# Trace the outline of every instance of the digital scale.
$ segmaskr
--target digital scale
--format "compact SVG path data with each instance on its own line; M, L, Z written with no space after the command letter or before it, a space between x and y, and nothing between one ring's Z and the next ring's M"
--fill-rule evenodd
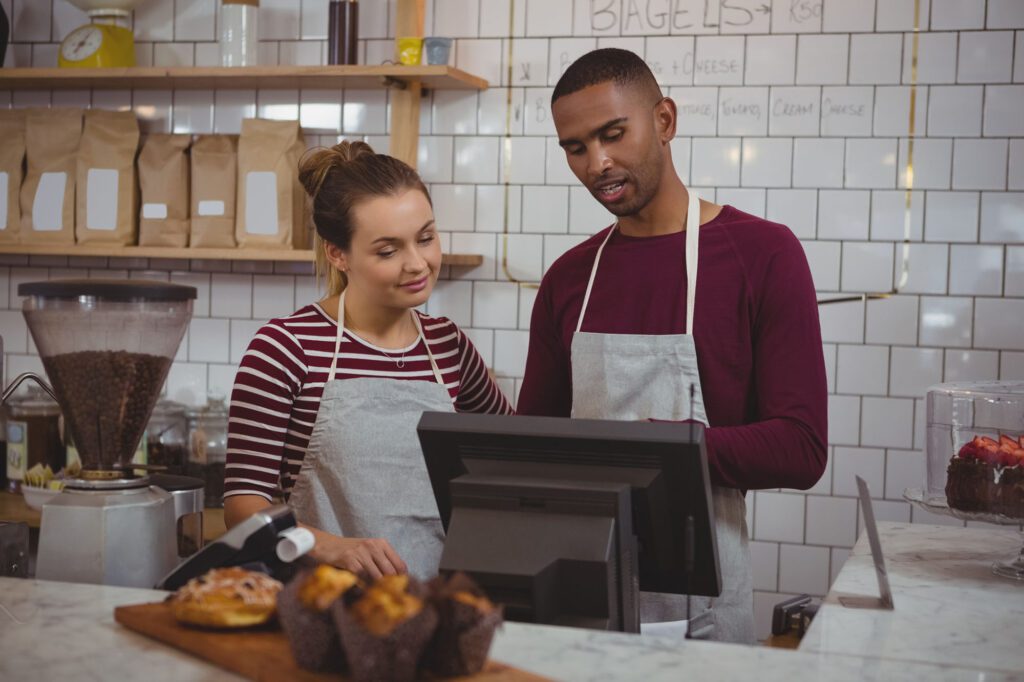
M63 40L58 51L58 66L68 68L129 67L136 65L133 33L129 26L132 8L138 0L68 0L71 4L86 12L92 22L72 30Z

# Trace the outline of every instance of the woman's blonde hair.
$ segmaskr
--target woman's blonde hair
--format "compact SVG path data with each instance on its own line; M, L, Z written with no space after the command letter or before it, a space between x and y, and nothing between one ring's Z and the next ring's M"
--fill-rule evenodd
M375 153L371 146L362 141L344 141L329 148L315 148L304 155L299 165L299 178L309 198L309 204L316 233L314 240L317 277L325 279L328 295L338 295L347 285L347 277L327 260L324 244L328 242L347 252L350 247L355 226L352 217L353 208L361 201L380 196L393 196L410 189L420 189L430 203L429 192L416 171L407 164L394 157Z

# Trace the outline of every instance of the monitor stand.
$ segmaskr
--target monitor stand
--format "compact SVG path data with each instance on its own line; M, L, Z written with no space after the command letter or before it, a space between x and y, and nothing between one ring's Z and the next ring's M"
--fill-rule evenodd
M568 481L465 474L451 481L452 511L440 567L442 573L462 571L471 575L495 602L503 603L508 620L639 633L638 577L636 540L632 530L632 510L629 485L621 483Z

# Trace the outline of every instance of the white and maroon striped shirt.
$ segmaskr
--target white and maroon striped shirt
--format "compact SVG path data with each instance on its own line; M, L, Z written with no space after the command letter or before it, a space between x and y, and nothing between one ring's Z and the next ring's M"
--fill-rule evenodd
M316 304L307 305L288 317L272 320L259 330L243 356L231 396L224 495L256 494L270 499L278 484L287 495L293 486L308 445L333 355L338 324ZM480 355L465 334L448 318L434 318L420 314L423 331L457 412L512 414L512 407L491 378ZM436 381L421 338L407 349L384 351L345 331L341 344L336 371L336 380L365 377Z

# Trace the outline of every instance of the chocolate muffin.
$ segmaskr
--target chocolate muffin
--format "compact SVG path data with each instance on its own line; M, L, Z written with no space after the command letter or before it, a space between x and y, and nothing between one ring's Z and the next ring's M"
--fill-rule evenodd
M477 585L465 574L455 573L448 579L440 577L431 582L431 601L438 612L439 625L428 651L426 666L432 673L442 676L470 675L481 671L485 665L495 632L503 620L502 609L491 602Z
M287 636L297 664L306 669L321 672L341 672L347 669L345 658L331 611L333 604L349 591L359 589L359 578L348 571L321 564L315 568L300 573L279 593L277 603L278 617Z
M357 682L380 681L397 682L414 680L425 651L433 636L437 623L437 614L426 598L426 590L418 581L408 576L385 576L372 583L358 598L339 600L331 607L351 676Z

